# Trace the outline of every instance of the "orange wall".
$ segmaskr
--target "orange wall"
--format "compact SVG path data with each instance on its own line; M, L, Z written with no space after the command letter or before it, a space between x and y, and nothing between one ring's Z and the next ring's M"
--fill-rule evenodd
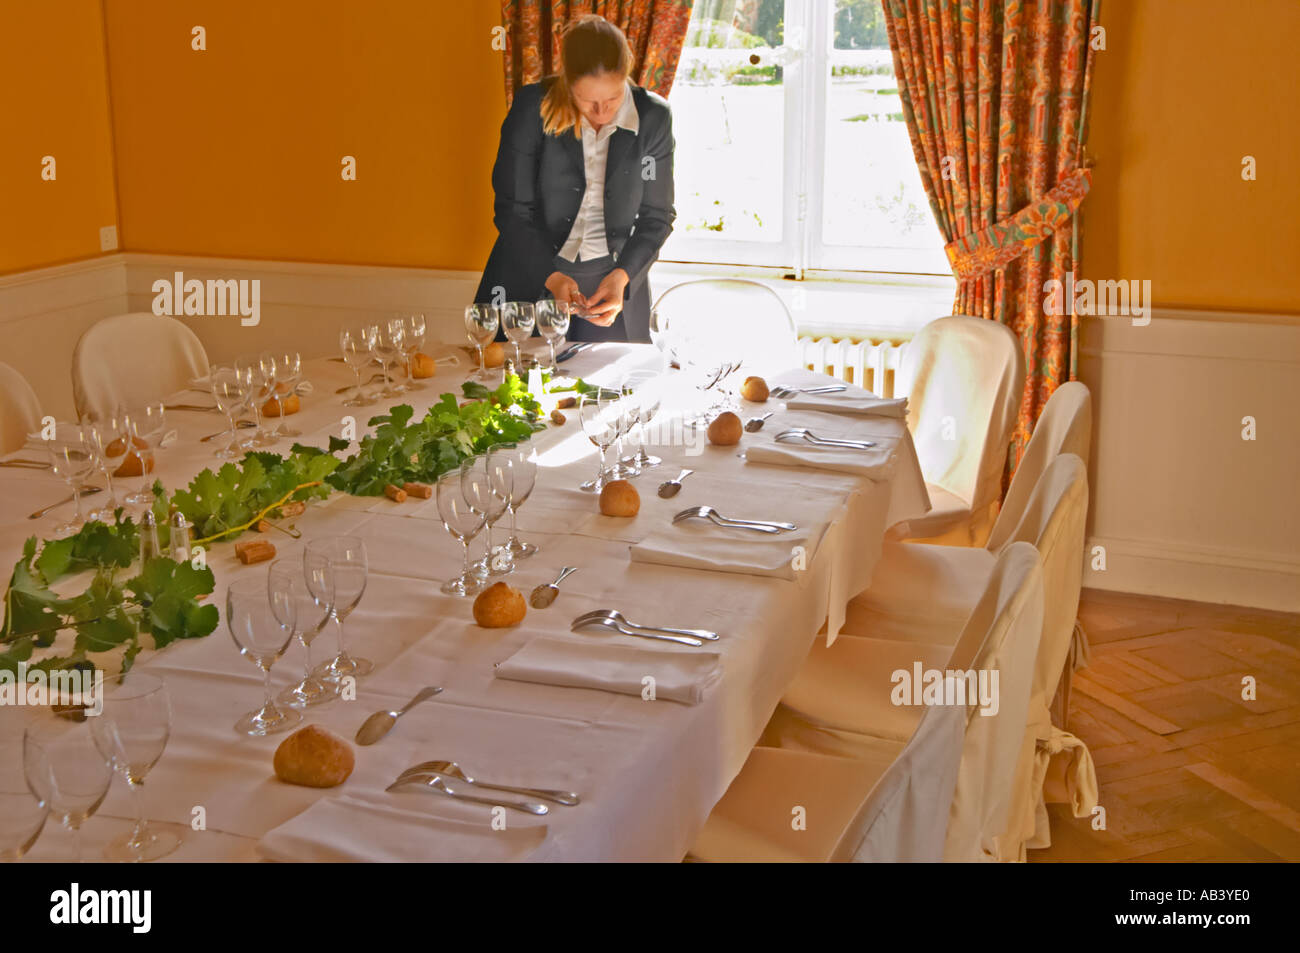
M61 0L57 3L0 0L0 274L100 254L99 228L118 224L104 52L103 21L100 0ZM54 156L56 178L50 182L41 178L43 156Z
M105 0L125 246L133 251L481 270L492 241L490 169L504 112L501 53L491 48L491 28L501 22L499 0L275 0ZM207 30L207 51L191 50L191 29L198 24ZM356 156L357 181L341 180L341 158Z
M1257 0L1236 4L1215 0L1103 0L1100 22L1107 28L1107 51L1101 52L1095 68L1088 145L1095 167L1093 190L1083 205L1082 275L1093 278L1151 279L1155 306L1300 313L1300 126L1296 101L1300 87L1300 4L1293 0ZM1242 181L1242 158L1250 154L1257 159L1257 181Z

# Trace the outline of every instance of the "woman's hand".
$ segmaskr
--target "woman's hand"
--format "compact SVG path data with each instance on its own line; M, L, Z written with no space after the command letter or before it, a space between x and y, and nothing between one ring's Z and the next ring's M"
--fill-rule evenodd
M607 327L613 323L622 309L626 287L630 279L628 274L623 268L615 268L601 281L596 291L587 301L587 307L592 316L587 319L598 326Z
M551 293L558 303L580 307L586 305L586 299L581 295L578 284L572 277L559 271L555 271L546 279L545 286Z

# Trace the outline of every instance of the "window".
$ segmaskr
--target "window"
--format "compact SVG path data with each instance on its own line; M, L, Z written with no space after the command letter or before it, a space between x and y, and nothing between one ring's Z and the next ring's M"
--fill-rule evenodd
M672 261L778 266L796 271L821 270L951 275L939 233L914 159L894 75L880 0L696 0L671 97L677 146L675 170L678 220L661 258Z

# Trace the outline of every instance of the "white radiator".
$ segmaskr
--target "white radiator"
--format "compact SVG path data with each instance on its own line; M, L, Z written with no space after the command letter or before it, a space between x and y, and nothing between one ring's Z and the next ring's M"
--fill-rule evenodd
M895 376L903 356L909 346L908 342L898 343L887 340L853 340L800 336L799 343L801 364L810 369L859 385L881 397L902 396L895 394Z

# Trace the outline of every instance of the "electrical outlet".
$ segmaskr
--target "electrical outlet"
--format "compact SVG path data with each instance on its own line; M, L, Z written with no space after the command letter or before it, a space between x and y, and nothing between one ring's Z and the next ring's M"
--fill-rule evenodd
M99 231L101 250L106 252L116 250L118 246L117 230L115 225L101 227Z

